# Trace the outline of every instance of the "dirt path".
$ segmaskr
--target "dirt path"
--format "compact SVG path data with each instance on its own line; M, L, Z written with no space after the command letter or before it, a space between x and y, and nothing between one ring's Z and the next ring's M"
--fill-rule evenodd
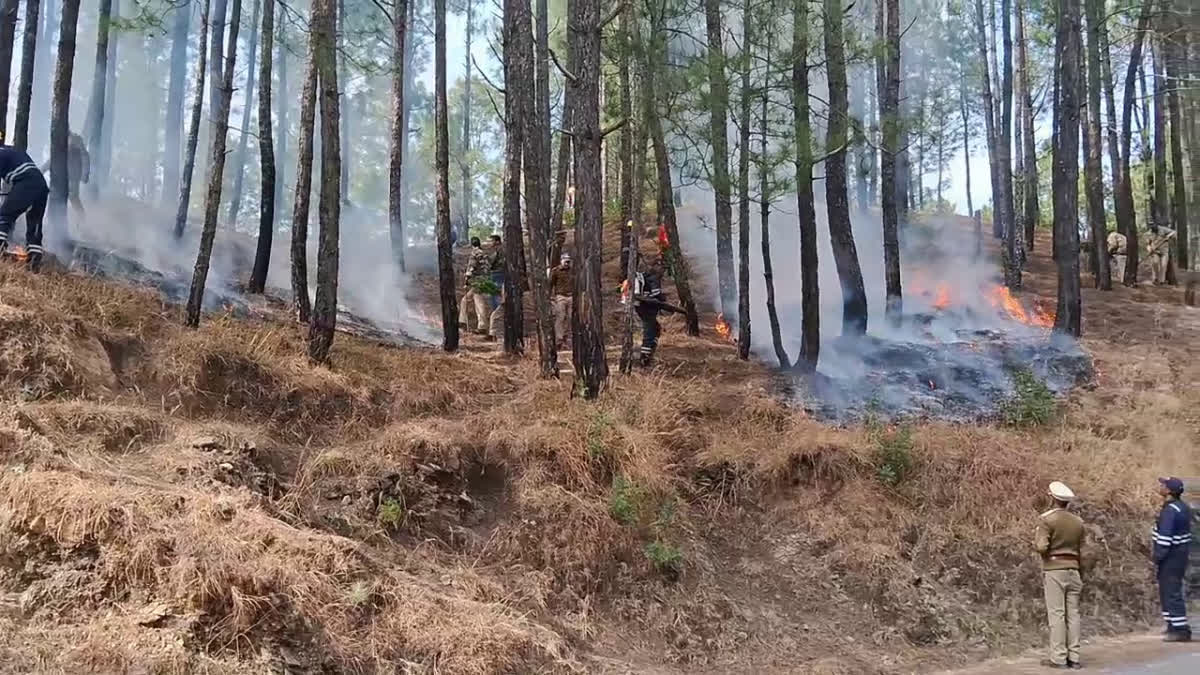
M1148 634L1129 637L1093 641L1084 645L1082 649L1082 662L1087 672L1127 675L1187 675L1200 673L1200 641L1184 644L1164 644L1159 635ZM963 670L946 671L941 675L1006 675L1055 672L1041 666L1042 652L1030 652L1018 657L996 660Z

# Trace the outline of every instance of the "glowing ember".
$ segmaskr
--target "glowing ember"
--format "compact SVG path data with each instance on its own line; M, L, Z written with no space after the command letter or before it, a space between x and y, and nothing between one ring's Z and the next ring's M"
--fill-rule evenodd
M950 288L944 283L939 283L937 287L937 293L936 298L933 303L934 308L941 310L945 309L951 304Z
M715 330L722 338L728 341L733 341L734 338L732 328L728 322L724 319L723 314L718 314L715 324Z
M1030 325L1049 328L1053 325L1053 317L1038 308L1027 310L1016 297L1012 295L1008 288L1002 285L995 285L987 292L986 296L993 306L1004 311L1013 318L1025 324Z
M17 245L10 248L7 252L11 258L19 262L26 262L28 258L28 251L22 246Z

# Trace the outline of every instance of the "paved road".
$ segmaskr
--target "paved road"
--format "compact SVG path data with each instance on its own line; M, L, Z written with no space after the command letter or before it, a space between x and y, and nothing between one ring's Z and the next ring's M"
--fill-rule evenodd
M1082 660L1086 672L1114 675L1200 675L1200 642L1184 644L1164 644L1160 635L1138 635L1134 636L1085 643L1082 648ZM1031 652L1022 656L994 661L966 669L950 672L943 675L1023 675L1055 672L1040 665L1043 653Z

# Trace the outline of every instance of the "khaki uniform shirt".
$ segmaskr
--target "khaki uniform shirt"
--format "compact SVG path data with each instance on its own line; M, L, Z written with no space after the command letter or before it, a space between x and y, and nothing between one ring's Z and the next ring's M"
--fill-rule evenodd
M1035 538L1035 549L1041 556L1044 571L1071 569L1079 569L1084 535L1083 521L1080 517L1064 509L1054 508L1040 515Z
M1125 255L1127 250L1127 241L1125 235L1118 232L1113 232L1108 235L1106 240L1108 253L1115 255Z

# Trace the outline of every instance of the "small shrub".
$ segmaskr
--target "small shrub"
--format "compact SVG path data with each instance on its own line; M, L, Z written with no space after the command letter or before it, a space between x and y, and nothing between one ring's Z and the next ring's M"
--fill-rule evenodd
M643 496L641 488L624 477L619 475L613 477L609 505L609 512L613 519L624 525L635 525L639 519L641 504Z
M1013 396L1002 406L1001 411L1004 421L1012 426L1039 426L1048 423L1054 415L1056 404L1053 394L1042 380L1027 369L1016 369L1011 374L1015 389Z
M683 559L683 553L676 547L660 539L656 539L646 545L644 551L647 558L657 571L672 577L677 576L682 569Z
M359 608L366 606L371 601L374 591L372 584L361 580L355 582L348 591L347 596L347 601L351 606Z
M912 455L913 443L910 428L903 426L893 431L880 431L876 436L876 465L878 478L885 484L889 486L895 486L904 480L910 472L913 462Z
M397 529L403 524L405 517L405 511L404 507L398 500L389 497L381 502L377 510L377 516L378 522L386 528Z
M596 413L588 429L586 443L589 458L593 460L603 459L609 455L606 439L606 435L612 427L612 423L608 416L605 412L601 411Z

